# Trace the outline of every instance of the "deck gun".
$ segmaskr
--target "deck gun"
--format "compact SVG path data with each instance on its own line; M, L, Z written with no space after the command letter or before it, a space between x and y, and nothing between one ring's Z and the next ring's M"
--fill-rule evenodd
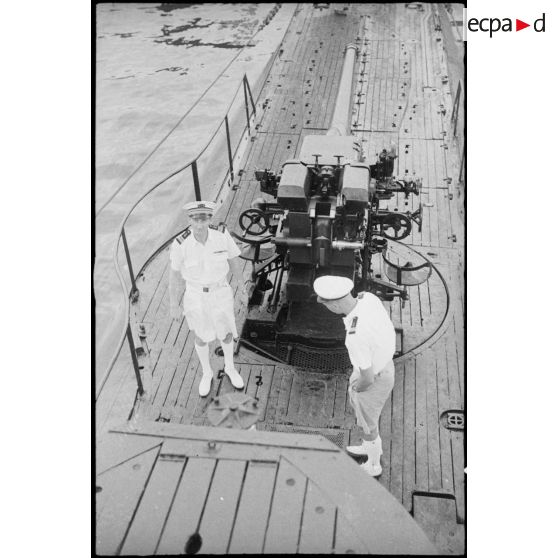
M381 150L375 163L366 162L360 140L351 134L350 126L352 110L352 79L357 51L356 45L349 44L346 49L340 85L330 127L325 135L306 135L297 158L285 161L278 172L268 169L255 170L255 177L259 182L261 192L269 198L259 197L239 217L240 234L232 233L246 245L241 256L253 262L254 291L250 300L250 307L259 307L267 294L267 312L274 315L280 305L284 318L277 317L276 331L291 331L293 339L304 337L307 342L312 336L311 328L305 327L304 320L319 314L312 285L317 276L336 275L349 277L355 283L355 291L366 290L374 293L383 300L407 299L406 286L424 281L430 274L408 264L401 266L389 260L386 255L389 240L401 241L412 233L413 221L421 231L422 205L414 212L391 211L380 206L383 200L388 200L401 193L404 199L421 194L421 179L406 177L398 180L393 175L397 154L394 146ZM258 315L245 332L255 339L262 337L262 316ZM374 254L382 254L387 281L371 268ZM302 311L302 320L298 328L292 325Z

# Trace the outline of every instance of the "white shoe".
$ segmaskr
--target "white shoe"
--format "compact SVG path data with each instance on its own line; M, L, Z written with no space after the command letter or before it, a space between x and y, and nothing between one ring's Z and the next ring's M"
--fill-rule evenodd
M360 468L369 475L375 477L380 476L382 472L382 468L379 462L376 464L372 464L371 460L369 458L369 460L365 462L366 463L360 465Z
M365 464L360 465L361 469L371 476L376 477L382 474L380 459L382 453L381 440L379 436L374 440L370 441L364 440L362 445L366 450L366 454L368 455L368 459Z
M347 446L346 449L347 453L348 453L355 456L366 456L367 452L364 446L362 444L358 446Z
M361 445L355 446L347 446L346 449L347 453L348 453L355 456L364 456L368 455L368 452L365 445L364 444L364 439ZM380 455L384 454L381 448L381 440L379 436L378 436L380 447Z
M244 387L244 382L242 378L236 369L233 368L232 370L228 369L225 367L224 371L230 379L233 386L237 389L243 389Z
M199 387L199 394L201 397L205 397L209 394L213 377L212 375L202 375L202 379L200 380Z

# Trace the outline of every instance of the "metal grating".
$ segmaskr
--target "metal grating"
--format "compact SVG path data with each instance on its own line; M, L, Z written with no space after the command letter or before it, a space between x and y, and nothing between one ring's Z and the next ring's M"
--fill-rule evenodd
M336 369L344 370L352 366L347 351L344 347L335 349L331 348L323 349L305 346L298 344L289 345L285 344L279 344L279 357L293 366L301 368L326 371L330 372Z
M339 429L310 428L287 425L266 424L258 427L258 429L269 431L300 434L321 435L329 440L341 449L344 450L349 444L349 430Z

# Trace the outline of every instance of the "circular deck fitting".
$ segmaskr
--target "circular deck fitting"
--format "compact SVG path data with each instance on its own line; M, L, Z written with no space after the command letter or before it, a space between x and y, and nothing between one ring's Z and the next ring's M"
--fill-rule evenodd
M396 358L402 357L417 350L428 342L442 330L449 314L450 298L446 281L441 271L427 256L405 244L391 240L387 253L389 261L401 266L409 264L411 268L416 268L422 264L430 263L431 273L426 274L427 268L414 272L423 274L429 278L420 284L407 286L408 300L404 301L396 299L389 303L389 310L391 319L398 334L397 346L399 350ZM373 259L372 264L374 270L382 269L382 273L389 279L391 274L386 274L385 262L381 263L381 254L376 254ZM426 254L433 257L437 256L436 249L430 249Z
M389 281L396 287L393 265L401 266L406 274L405 278L407 297L406 301L396 297L393 301L384 303L397 333L395 360L415 353L442 332L448 317L450 300L448 287L441 271L427 256L438 257L438 253L431 249L425 255L403 243L390 240L386 254L390 263L388 267L381 253L374 254L371 264L373 276L384 281ZM259 347L269 355L274 355L281 361L292 366L315 371L340 372L347 370L351 365L347 351L342 344L343 340L341 331L337 346L320 347L313 345L309 338L308 342L282 340L258 339L253 331L249 342ZM412 282L407 275L412 275Z

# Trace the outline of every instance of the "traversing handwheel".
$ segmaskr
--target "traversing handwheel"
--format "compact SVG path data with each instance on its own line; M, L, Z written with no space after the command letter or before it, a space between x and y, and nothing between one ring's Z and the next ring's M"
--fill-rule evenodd
M391 214L385 216L382 222L382 232L385 237L391 240L400 240L406 238L412 232L412 223L409 217L403 214L389 213Z
M258 236L263 234L269 230L269 220L267 214L256 208L249 208L241 213L239 220L239 226L247 235Z

